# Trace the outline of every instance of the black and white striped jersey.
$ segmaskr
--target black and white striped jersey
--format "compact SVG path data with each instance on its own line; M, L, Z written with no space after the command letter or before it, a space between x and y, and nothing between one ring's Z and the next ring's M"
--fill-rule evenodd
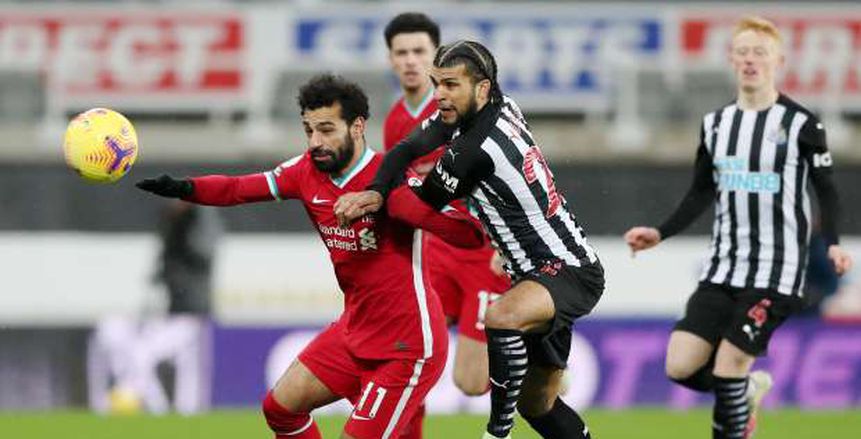
M836 244L837 195L831 180L832 159L826 145L824 128L819 120L803 107L781 94L775 105L761 111L745 111L733 103L703 117L700 143L693 186L677 211L659 228L664 239L678 232L689 224L710 204L714 203L715 215L709 258L705 261L700 281L736 287L771 289L787 295L802 295L812 224L810 197L807 190L808 178L812 179L820 202L822 234L828 244Z
M587 241L584 232L569 209L565 199L555 186L553 175L533 137L526 121L516 103L506 96L501 104L487 104L469 120L456 127L444 125L437 112L426 120L386 157L375 182L370 188L384 193L404 170L413 157L421 155L441 144L450 143L445 153L439 160L418 191L421 198L438 209L456 199L467 197L472 201L487 232L509 263L508 270L517 278L549 262L562 261L568 265L580 267L597 261L596 253Z

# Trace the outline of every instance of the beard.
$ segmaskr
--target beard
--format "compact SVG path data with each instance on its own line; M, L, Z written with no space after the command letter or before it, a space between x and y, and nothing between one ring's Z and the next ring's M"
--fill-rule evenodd
M478 112L478 107L477 100L475 95L470 97L470 101L466 109L463 114L459 114L456 123L461 126L468 125L475 117Z
M318 170L331 174L336 174L344 170L353 157L355 150L355 144L348 132L344 138L341 147L334 151L322 151L318 153L312 153L312 157L328 156L330 160L326 162L320 162L316 160L311 161Z

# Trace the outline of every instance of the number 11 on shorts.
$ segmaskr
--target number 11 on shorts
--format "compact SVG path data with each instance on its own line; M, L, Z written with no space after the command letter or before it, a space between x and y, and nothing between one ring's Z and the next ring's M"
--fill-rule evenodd
M355 407L351 418L359 420L367 420L374 419L382 403L387 392L386 388L376 387L376 390L373 403L371 405L367 413L363 413L368 399L375 385L374 382L369 382L365 388L359 401Z
M476 322L476 329L480 330L484 330L485 326L484 322L487 310L490 305L501 297L501 294L481 290L478 293L479 306L478 310L478 314Z

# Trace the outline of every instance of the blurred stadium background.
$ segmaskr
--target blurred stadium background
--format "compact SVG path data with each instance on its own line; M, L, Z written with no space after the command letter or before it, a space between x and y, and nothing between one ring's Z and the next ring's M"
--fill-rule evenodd
M420 10L442 23L443 42L466 36L484 40L497 56L504 90L520 102L566 196L598 248L608 270L608 289L596 312L577 327L567 402L594 411L596 437L650 437L660 429L678 428L680 438L707 436L707 400L669 383L663 376L663 353L669 329L693 287L707 244L710 214L684 235L632 260L620 236L631 225L659 223L687 190L701 114L732 100L734 89L724 58L731 23L742 14L757 13L777 21L787 40L787 66L781 89L819 112L828 130L844 212L840 227L846 248L859 260L861 247L861 5L856 2L700 2L360 1L4 1L0 1L0 437L161 437L267 437L264 421L252 412L261 396L314 332L340 311L340 296L325 252L297 203L258 205L220 210L227 231L216 246L211 319L167 318L165 291L152 282L159 250L156 229L162 202L133 189L136 179L161 174L235 173L270 168L306 147L294 99L297 87L315 72L330 69L362 83L371 98L370 145L380 145L382 119L396 96L396 82L388 72L382 26L399 11ZM766 405L780 411L782 429L765 425L762 437L856 437L861 428L861 280L857 270L838 281L823 262L824 248L812 252L808 283L812 307L779 331L761 365L770 369L778 382ZM88 186L64 166L60 146L68 116L94 106L112 107L130 116L140 137L141 154L129 177L112 186ZM486 413L487 399L462 397L446 374L428 400L428 411L437 416ZM432 417L431 434L474 438L481 426L481 417ZM175 409L185 414L219 410L216 416L108 421L67 411L166 413ZM342 404L325 409L334 424L349 407Z

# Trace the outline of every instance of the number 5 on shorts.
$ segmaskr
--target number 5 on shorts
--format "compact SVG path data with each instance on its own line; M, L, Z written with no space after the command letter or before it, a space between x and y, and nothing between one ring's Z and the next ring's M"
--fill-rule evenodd
M374 419L385 397L387 390L381 387L376 387L376 391L372 392L375 386L374 382L369 382L365 388L359 401L355 407L351 417L358 420L367 420ZM373 394L374 402L368 405L368 398Z

